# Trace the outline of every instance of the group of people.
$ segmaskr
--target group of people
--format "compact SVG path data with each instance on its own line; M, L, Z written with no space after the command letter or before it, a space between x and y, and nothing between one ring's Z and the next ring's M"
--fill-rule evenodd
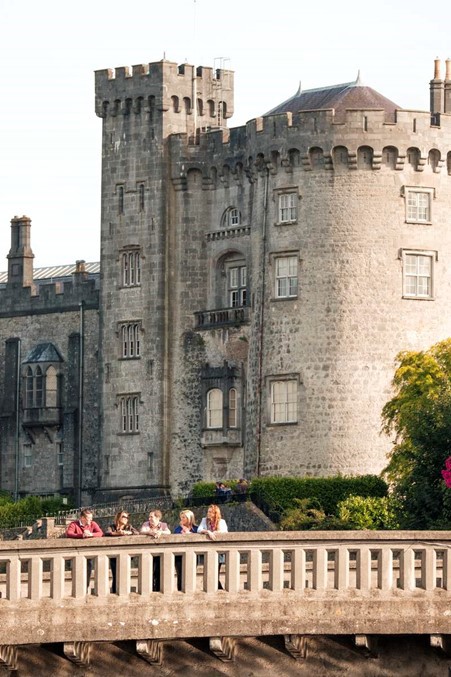
M215 492L216 500L220 503L224 503L232 500L232 496L236 500L243 501L246 499L249 487L247 480L241 477L236 484L234 491L222 481L217 481L215 484Z
M113 523L108 526L104 533L98 523L94 521L92 509L83 509L80 513L79 519L73 521L67 526L66 537L78 539L105 537L118 537L134 535L143 535L156 539L163 535L172 533L167 523L162 521L162 512L157 509L149 511L148 519L137 530L130 522L130 517L128 511L122 510L117 512ZM173 534L203 533L211 540L216 540L216 533L224 533L228 531L227 523L221 516L220 508L213 504L208 507L207 514L197 526L194 514L190 509L182 510L179 514L179 523L175 528ZM160 580L161 576L160 557L153 557L152 591L160 592ZM182 591L182 556L178 554L175 558L175 567L177 578L177 589ZM116 558L110 558L110 565L112 580L111 593L117 593L117 573ZM220 569L225 560L225 555L221 552L218 557L218 588L223 589L219 578ZM88 589L93 567L93 559L87 559L87 581Z

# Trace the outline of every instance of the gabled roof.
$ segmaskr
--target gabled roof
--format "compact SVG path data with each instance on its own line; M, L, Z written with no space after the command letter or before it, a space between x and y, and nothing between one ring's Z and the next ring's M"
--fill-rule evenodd
M264 117L280 113L289 112L295 113L301 111L334 109L336 117L342 118L346 109L370 109L385 110L388 119L394 120L395 110L401 108L399 106L370 87L364 86L358 74L357 81L302 91L300 85L296 94L284 102L267 112Z
M56 347L51 343L43 343L34 347L27 356L25 360L24 359L24 364L30 363L45 362L63 362L63 359Z

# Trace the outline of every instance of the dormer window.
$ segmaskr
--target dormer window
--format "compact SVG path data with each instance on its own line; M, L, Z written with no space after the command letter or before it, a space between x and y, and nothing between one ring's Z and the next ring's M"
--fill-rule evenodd
M28 355L23 365L22 373L24 381L24 400L23 404L25 410L34 409L54 409L60 407L60 386L62 357L56 347L50 343L37 345Z

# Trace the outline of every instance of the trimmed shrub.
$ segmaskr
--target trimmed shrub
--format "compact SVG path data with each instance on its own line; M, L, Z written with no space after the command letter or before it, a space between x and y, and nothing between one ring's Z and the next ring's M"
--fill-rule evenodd
M392 529L399 529L399 524L396 517L396 511L392 500L389 496L377 497L351 496L338 504L338 512L340 519L347 523L351 529L365 530Z
M0 500L0 528L5 528L17 526L21 524L26 524L30 525L36 520L48 514L54 514L61 510L67 510L69 506L63 503L62 498L58 497L52 498L42 498L35 496L29 496L14 502L10 500L4 503Z
M271 477L254 479L250 486L250 498L265 511L271 519L279 521L286 509L293 507L293 499L316 499L320 507L327 515L338 516L338 504L350 496L356 495L367 497L383 497L387 495L387 485L380 477L372 475L355 477L338 476L321 478L299 477Z
M334 516L327 516L320 506L316 499L298 499L294 498L292 507L285 510L280 521L280 528L285 531L308 530L341 530L349 528L346 523Z

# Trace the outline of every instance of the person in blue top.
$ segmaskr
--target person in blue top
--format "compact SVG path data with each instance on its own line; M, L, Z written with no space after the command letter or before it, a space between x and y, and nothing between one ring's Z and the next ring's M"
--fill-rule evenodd
M174 530L173 534L184 534L197 533L198 528L195 522L195 518L194 513L190 510L182 510L179 514L180 523ZM177 578L177 590L182 591L182 555L175 555L175 566Z

